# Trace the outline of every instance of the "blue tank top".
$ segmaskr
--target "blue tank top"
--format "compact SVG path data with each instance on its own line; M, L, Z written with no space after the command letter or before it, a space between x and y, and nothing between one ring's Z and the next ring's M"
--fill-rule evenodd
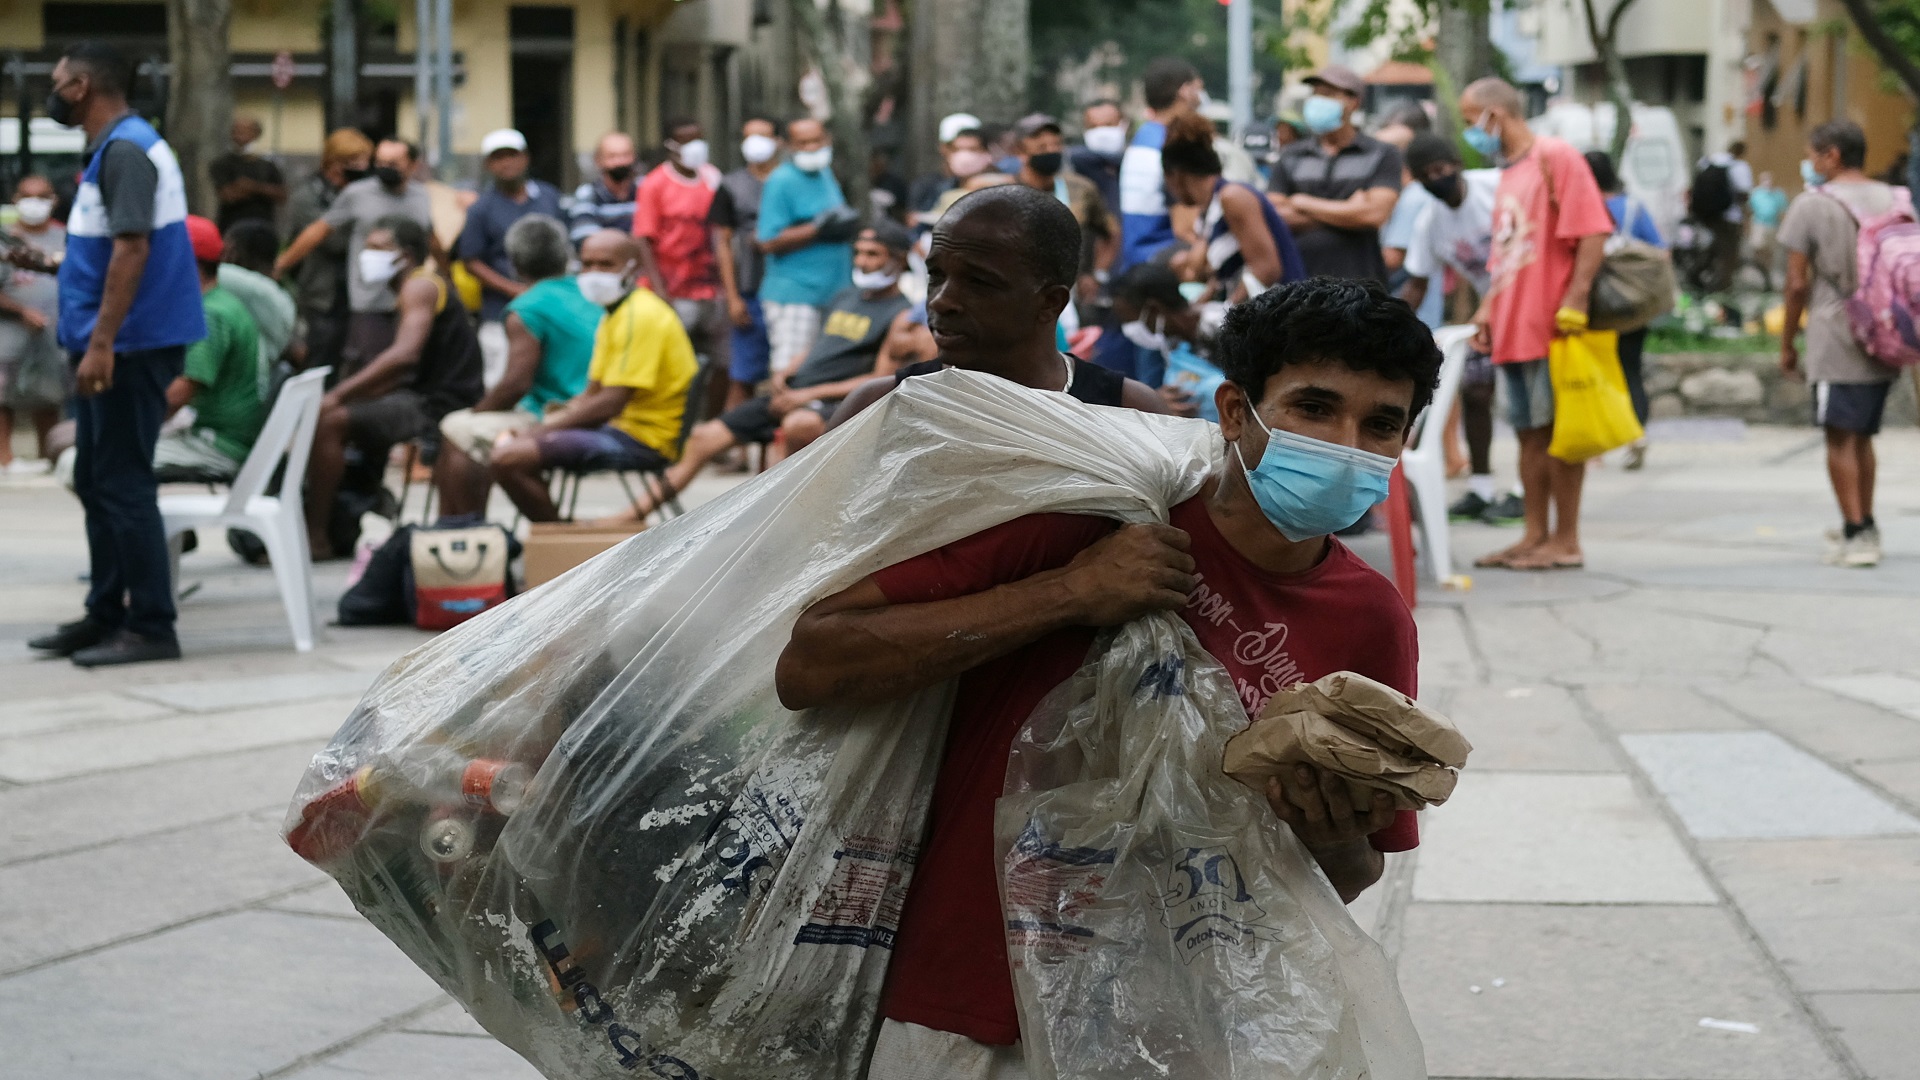
M184 179L171 149L145 120L128 114L103 136L86 166L69 217L66 255L59 272L58 342L70 352L83 352L94 330L114 242L98 178L107 144L122 139L141 149L155 165L158 175L154 198L154 225L149 237L149 256L130 308L115 337L116 353L192 344L206 336L199 279L186 227L187 207Z

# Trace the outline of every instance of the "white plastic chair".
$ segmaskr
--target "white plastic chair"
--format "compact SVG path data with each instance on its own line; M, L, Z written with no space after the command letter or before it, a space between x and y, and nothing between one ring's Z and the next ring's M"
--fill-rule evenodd
M158 500L172 557L172 580L177 591L183 535L189 531L238 527L257 535L265 545L281 594L297 651L306 652L314 647L314 622L311 565L301 498L301 489L329 368L319 368L296 375L283 384L276 402L246 460L227 493L164 495ZM282 457L287 462L279 496L264 494Z
M1401 456L1401 468L1415 499L1415 519L1421 535L1421 549L1433 581L1443 585L1452 575L1444 445L1447 423L1458 394L1475 328L1468 324L1438 328L1433 335L1443 357L1438 383L1431 402L1420 421L1416 433Z

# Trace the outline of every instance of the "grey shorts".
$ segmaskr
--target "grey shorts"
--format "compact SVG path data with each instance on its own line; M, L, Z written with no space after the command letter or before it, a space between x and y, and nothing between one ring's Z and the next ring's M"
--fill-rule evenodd
M1552 427L1554 420L1554 397L1548 360L1510 362L1497 365L1506 395L1510 422L1515 431L1526 431Z

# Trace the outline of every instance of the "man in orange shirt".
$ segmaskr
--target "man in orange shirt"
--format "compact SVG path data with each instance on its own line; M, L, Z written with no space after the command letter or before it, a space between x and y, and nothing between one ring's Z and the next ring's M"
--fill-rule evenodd
M664 148L669 157L645 176L635 193L632 234L640 243L639 265L654 292L670 302L698 352L724 371L729 361L731 326L722 296L707 217L723 174L709 162L709 148L698 122L678 119L670 124ZM724 397L725 381L711 380L716 402Z

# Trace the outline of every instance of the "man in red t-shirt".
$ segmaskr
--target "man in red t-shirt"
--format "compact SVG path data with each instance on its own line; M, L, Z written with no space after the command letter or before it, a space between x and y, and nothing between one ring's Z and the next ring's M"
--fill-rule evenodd
M991 825L1012 742L1038 701L1083 664L1098 630L1158 610L1178 611L1236 684L1250 718L1281 688L1341 670L1357 671L1411 695L1416 691L1417 641L1411 615L1393 586L1329 534L1350 525L1380 499L1411 424L1432 395L1441 359L1431 337L1412 310L1372 282L1322 278L1280 286L1230 311L1214 355L1228 378L1215 395L1229 452L1196 496L1170 509L1170 524L1123 526L1102 518L1056 514L1021 517L886 569L816 604L801 616L776 671L779 694L789 708L890 700L947 679L959 680L943 762L934 790L927 841L913 879L890 963L883 1027L868 1080L984 1080L1017 1072L1019 1031L998 897ZM1293 829L1348 901L1379 878L1384 851L1414 847L1418 826L1383 794L1370 806L1351 806L1342 783L1307 766L1265 793L1274 813Z
M696 121L681 120L670 123L664 147L668 159L650 171L635 190L632 234L641 242L640 268L650 288L671 303L699 353L724 371L729 362L731 325L719 292L719 280L707 217L723 174L709 162L709 148ZM717 396L724 396L725 380L708 381Z
M1524 100L1513 86L1493 76L1469 84L1460 101L1467 142L1503 165L1492 220L1492 239L1488 267L1491 283L1473 320L1478 330L1473 346L1490 355L1506 384L1511 423L1518 436L1526 527L1520 542L1476 562L1478 566L1533 570L1578 569L1584 562L1577 528L1585 466L1549 456L1554 420L1554 397L1547 356L1554 337L1586 330L1590 292L1614 224L1582 154L1560 139L1535 135L1525 121Z

